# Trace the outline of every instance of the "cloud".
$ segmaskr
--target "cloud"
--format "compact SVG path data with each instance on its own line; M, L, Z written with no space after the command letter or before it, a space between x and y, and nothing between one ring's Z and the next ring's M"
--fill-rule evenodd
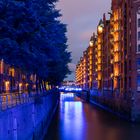
M103 14L103 13L107 13L110 9L111 5L111 0L59 0L59 4L58 2L57 7L59 9L61 9L61 13L63 14L62 21L67 24L68 24L68 39L69 49L72 53L72 57L73 59L72 64L76 64L79 60L84 50L87 48L89 40L93 32L96 32L97 25L100 19L102 18ZM72 78L73 77L74 79L74 74L68 77ZM70 64L72 68L74 65L73 66Z

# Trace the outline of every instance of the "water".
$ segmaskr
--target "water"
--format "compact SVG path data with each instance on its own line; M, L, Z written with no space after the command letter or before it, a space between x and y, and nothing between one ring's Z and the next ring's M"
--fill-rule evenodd
M45 139L43 140L140 140L140 124L133 124L120 119L109 113L93 105L87 103L83 101L77 97L72 93L68 94L61 94L59 109L58 109L56 114L53 120Z

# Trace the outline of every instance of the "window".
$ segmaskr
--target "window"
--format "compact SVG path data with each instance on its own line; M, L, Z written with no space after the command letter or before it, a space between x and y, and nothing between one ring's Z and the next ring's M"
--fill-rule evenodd
M137 51L138 52L140 52L140 44L138 44Z
M140 91L140 76L138 76L137 79L137 90Z
M127 74L127 70L128 72L127 67L127 62L125 60L125 65L124 66L125 70L124 68L126 74Z
M131 71L131 60L129 60L129 71Z
M126 90L127 88L127 77L125 77L124 81L125 80L124 86Z
M140 69L140 58L138 58L137 61L137 69Z
M138 27L140 27L140 17L138 20Z
M129 88L131 88L131 77L129 77Z
M140 40L140 30L138 33L138 40Z

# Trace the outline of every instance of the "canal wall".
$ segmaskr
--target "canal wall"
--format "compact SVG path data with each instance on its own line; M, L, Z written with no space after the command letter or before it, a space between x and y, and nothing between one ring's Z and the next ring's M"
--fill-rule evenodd
M93 91L90 91L90 97L89 101L92 103L97 105L110 112L116 114L114 115L118 115L118 116L128 120L131 120L131 101L127 99L122 98L116 95L114 96L111 92L107 91L104 91L104 93L95 91L91 90Z
M133 122L140 122L140 97L135 97L133 96L132 98L128 97L123 97L118 95L120 94L113 94L109 91L104 91L104 92L96 90L93 90L89 91L85 91L80 94L82 95L77 95L80 97L85 100L90 102L91 103L96 105L103 109L108 111L120 117ZM135 94L134 94L135 96L137 95Z
M56 109L58 104L59 98L59 94L57 93L51 93L44 95L40 96L40 95L35 97L33 100L33 102L30 102L25 104L19 105L15 107L1 111L0 112L0 140L42 140L46 133L49 125Z

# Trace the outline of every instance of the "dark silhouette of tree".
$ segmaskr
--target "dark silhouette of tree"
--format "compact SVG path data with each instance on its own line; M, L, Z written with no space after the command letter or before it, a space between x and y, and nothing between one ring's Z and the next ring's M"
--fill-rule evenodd
M68 64L71 60L70 58L71 56L67 50L66 25L60 22L59 18L61 15L59 11L55 9L55 4L58 0L0 0L0 59L4 58L4 61L8 63L12 66L19 68L25 72L31 74L36 74L38 80L40 84L43 84L42 81L47 81L53 85L58 85L66 76L69 73Z

